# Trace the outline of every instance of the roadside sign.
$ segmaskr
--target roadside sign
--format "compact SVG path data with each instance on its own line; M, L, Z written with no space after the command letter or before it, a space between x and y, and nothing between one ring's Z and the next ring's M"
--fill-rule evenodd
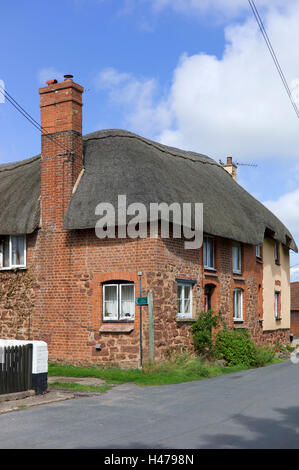
M136 305L142 306L143 305L148 305L148 298L146 297L137 297L136 300Z

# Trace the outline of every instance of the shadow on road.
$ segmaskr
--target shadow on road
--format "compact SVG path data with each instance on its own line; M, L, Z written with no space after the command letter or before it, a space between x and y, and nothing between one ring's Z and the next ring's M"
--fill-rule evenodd
M231 422L238 427L238 434L225 434L225 433L201 436L201 443L200 448L214 448L257 449L299 449L299 407L292 407L284 409L281 408L273 410L281 414L281 418L274 419L260 418L241 415L236 415L232 418ZM249 432L248 438L243 436Z

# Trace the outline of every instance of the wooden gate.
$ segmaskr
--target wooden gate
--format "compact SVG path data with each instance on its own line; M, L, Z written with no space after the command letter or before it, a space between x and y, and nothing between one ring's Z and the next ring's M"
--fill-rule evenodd
M13 393L23 391L30 390L32 386L32 344L26 344L28 345L4 347L3 357L0 366L0 395L2 394Z

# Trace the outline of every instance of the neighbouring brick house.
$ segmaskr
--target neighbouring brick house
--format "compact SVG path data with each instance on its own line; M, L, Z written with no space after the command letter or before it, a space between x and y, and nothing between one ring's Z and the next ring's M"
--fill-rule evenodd
M295 338L299 338L299 282L292 282L291 285L291 328L290 330L292 334L293 334Z
M64 82L49 81L47 86L40 89L41 104L42 148L41 155L17 163L0 165L0 338L43 339L48 343L50 360L78 363L118 363L125 367L138 365L140 354L140 310L135 304L135 296L146 296L150 290L153 298L153 318L149 316L149 307L142 307L143 359L164 359L167 352L177 348L193 351L190 327L201 311L210 308L220 313L231 328L248 328L256 343L288 342L290 329L289 249L297 251L296 244L286 227L267 209L249 194L235 181L236 169L230 158L224 167L206 156L165 146L125 131L117 130L100 131L82 137L82 87L67 76ZM151 202L204 203L204 243L200 249L184 249L184 239L155 237L139 238L96 238L95 227L98 217L94 212L98 203L105 202L117 207L118 195L126 195L128 204L141 201L147 208Z

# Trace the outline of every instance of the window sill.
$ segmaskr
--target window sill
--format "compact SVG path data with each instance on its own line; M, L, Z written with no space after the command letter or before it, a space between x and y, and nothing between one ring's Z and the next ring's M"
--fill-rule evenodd
M195 322L196 320L194 318L190 317L176 317L176 321L179 322Z
M275 264L278 266L282 265L281 264L279 261L275 261Z
M234 323L235 324L241 323L240 324L244 323L244 320L242 319L233 319Z
M241 276L237 276L234 272L233 279L233 280L238 281L244 282L247 280Z
M218 271L216 269L212 267L208 267L204 266L204 270L206 271L210 271L214 272Z
M104 333L129 333L134 330L134 323L122 323L119 322L115 323L107 324L102 324L99 330L99 332Z
M276 322L277 321L281 321L283 319L280 317L275 317Z
M25 267L14 267L4 268L0 268L0 272L15 271L20 271L27 270L27 266L23 266Z
M217 274L216 270L210 271L211 270L206 270L206 269L205 267L205 271L204 273L205 277L211 277L218 278L218 274Z
M234 327L234 329L247 329L249 328L245 325L241 324L237 325L239 324L235 324Z
M257 263L262 264L263 264L263 262L262 258L257 257L256 260Z

